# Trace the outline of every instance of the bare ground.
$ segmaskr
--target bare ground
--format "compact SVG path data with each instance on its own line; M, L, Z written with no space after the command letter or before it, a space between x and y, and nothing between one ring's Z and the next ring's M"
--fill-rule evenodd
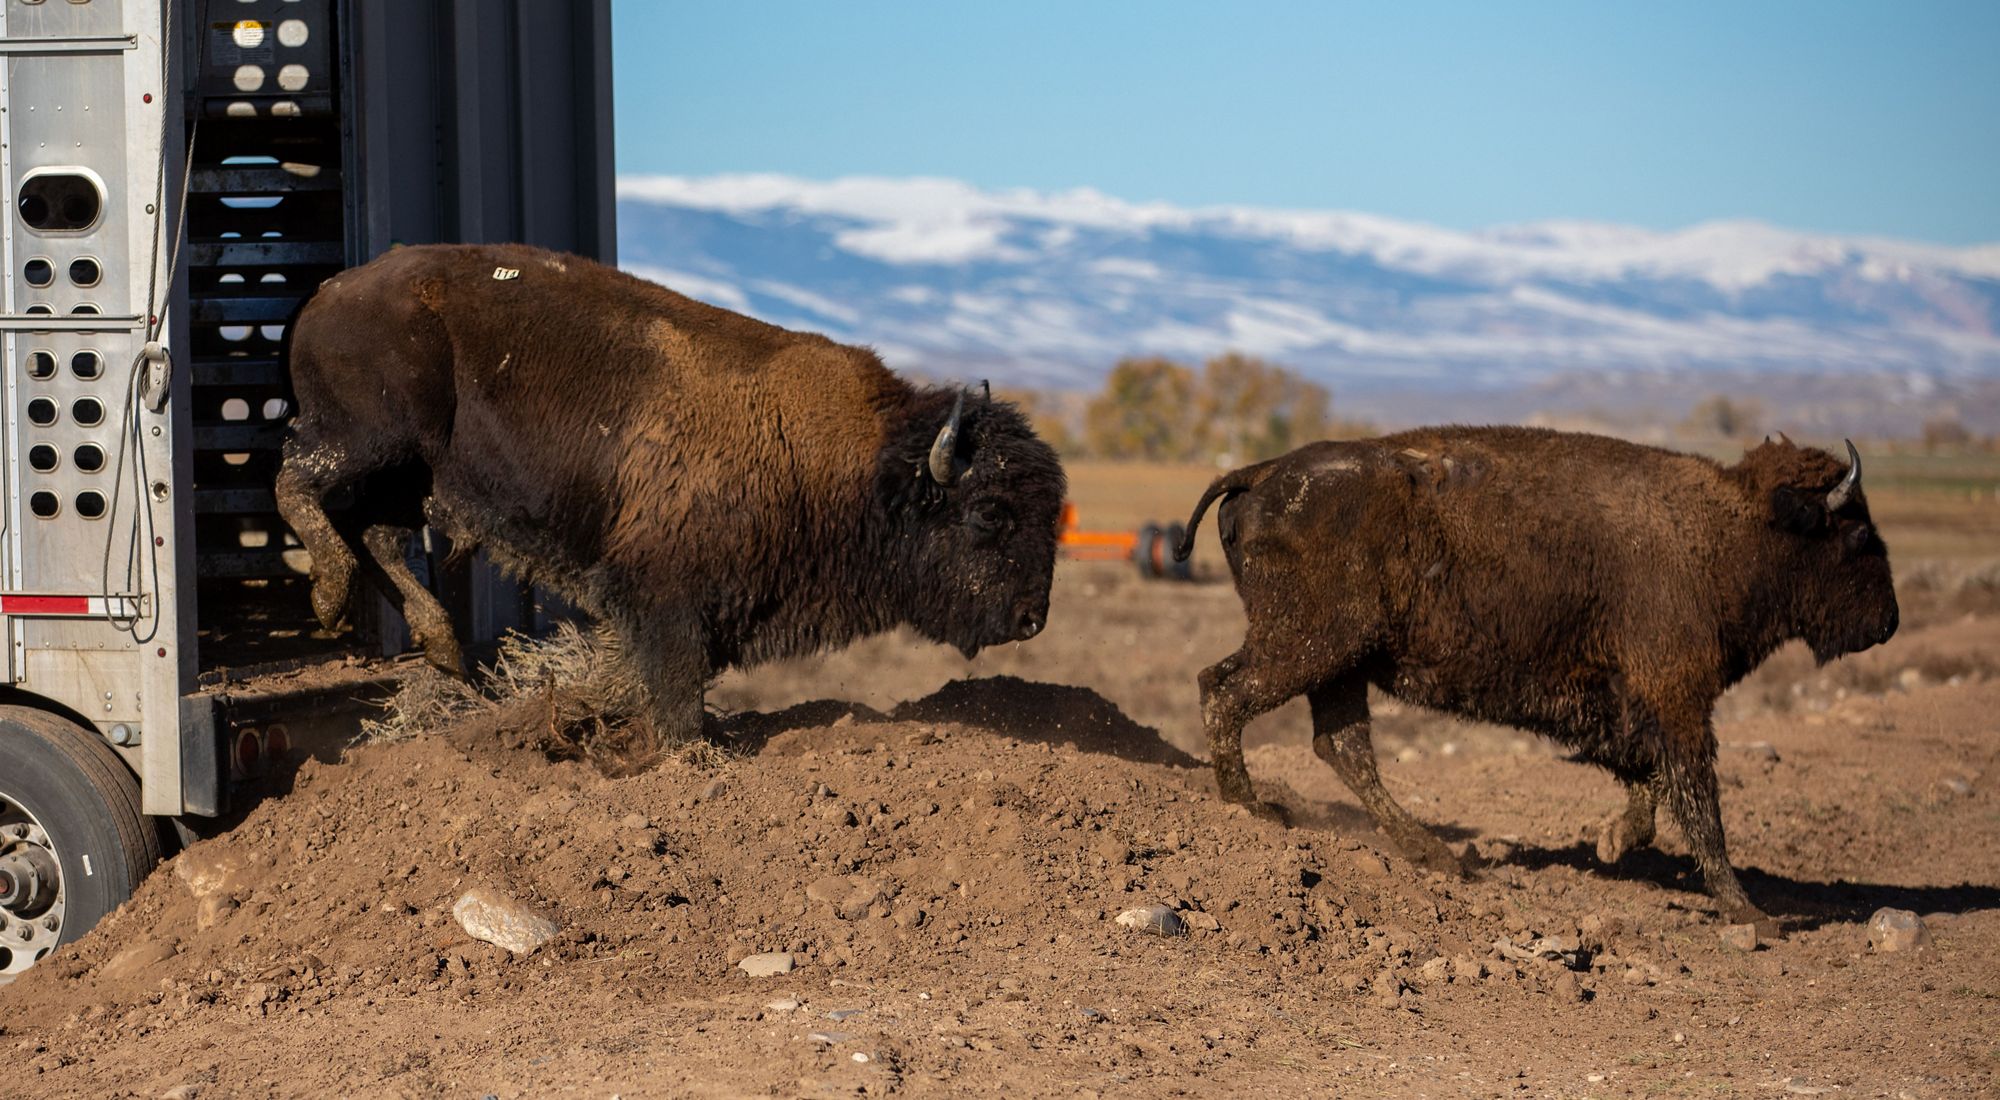
M175 857L123 911L0 994L0 1096L153 1096L187 1085L201 1095L708 1096L865 1094L1929 1097L1993 1095L2000 1070L2000 630L1976 559L1944 553L1906 566L1906 630L1887 646L1822 669L1788 649L1724 701L1720 771L1732 852L1754 898L1790 922L1788 939L1749 953L1727 946L1677 835L1610 868L1597 864L1588 826L1621 804L1613 781L1529 736L1379 704L1378 744L1390 790L1485 865L1468 883L1419 874L1387 848L1306 742L1304 714L1289 708L1253 728L1252 775L1296 812L1289 830L1218 803L1201 764L1192 673L1234 647L1242 621L1227 585L1142 584L1114 566L1065 567L1048 636L965 663L941 649L891 635L828 659L730 675L713 694L735 754L686 756L625 779L547 757L542 716L525 706L299 768L233 830ZM557 940L521 958L467 937L448 910L477 883L530 899L564 926ZM1884 905L1923 913L1935 943L1916 955L1872 951L1865 922ZM1194 927L1185 937L1143 936L1111 918L1147 902L1172 906ZM1572 958L1517 961L1515 946L1549 935L1575 939ZM765 950L795 955L792 973L751 979L735 962Z

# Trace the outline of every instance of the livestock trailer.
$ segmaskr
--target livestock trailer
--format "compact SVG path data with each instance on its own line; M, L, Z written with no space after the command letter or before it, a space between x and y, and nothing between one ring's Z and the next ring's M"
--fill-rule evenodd
M406 637L386 604L362 610L359 634L328 636L311 617L305 553L276 516L271 487L292 404L282 352L286 323L324 278L403 242L520 240L611 260L614 244L608 0L4 0L0 10L0 167L13 201L0 238L0 367L5 374L0 466L0 983L84 931L126 898L158 859L167 824L223 814L233 781L282 739L282 717L353 692ZM464 571L426 573L473 640L535 624L531 597L478 562Z

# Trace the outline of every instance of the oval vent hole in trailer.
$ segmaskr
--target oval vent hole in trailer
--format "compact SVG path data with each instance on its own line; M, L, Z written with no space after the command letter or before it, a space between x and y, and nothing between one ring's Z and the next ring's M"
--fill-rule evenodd
M75 233L85 231L96 225L102 214L104 199L98 184L87 175L57 170L37 173L22 183L17 200L18 213L29 228L42 233Z
M105 467L105 451L95 443L86 443L78 446L73 453L73 461L78 470L85 473L96 473Z
M60 501L55 493L45 490L32 493L29 503L31 511L36 517L44 519L54 518L60 511Z
M58 406L53 399L46 397L37 397L30 401L27 407L27 414L32 424L45 427L54 424L59 413Z
M106 501L102 493L96 490L87 490L78 494L75 500L75 506L79 515L87 519L97 519L102 517L106 510Z
M26 372L31 379L44 380L53 377L56 372L56 359L52 352L45 350L35 350L30 353L26 362Z
M90 380L100 377L102 370L102 359L95 350L83 350L73 354L70 365L73 374L77 379Z
M38 257L27 260L23 270L24 279L31 286L37 288L46 288L54 281L54 267L49 259Z
M95 258L83 257L72 261L69 267L69 278L72 284L81 288L92 287L98 284L103 276L101 266Z
M101 310L97 305L90 303L81 303L73 307L71 311L72 315L101 315Z
M84 397L76 400L72 406L72 416L76 423L83 426L94 426L102 422L104 415L104 405L95 397Z
M250 409L247 399L239 398L228 398L221 404L220 415L224 421L243 421L249 419Z
M50 444L43 443L34 445L30 450L28 457L30 465L35 471L45 473L53 471L59 464L59 450Z

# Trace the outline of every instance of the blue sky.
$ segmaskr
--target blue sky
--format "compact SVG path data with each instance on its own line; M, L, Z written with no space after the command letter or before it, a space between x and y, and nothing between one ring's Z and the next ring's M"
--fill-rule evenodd
M1357 210L1466 228L1554 218L1603 220L1669 229L1712 219L1752 218L1794 228L1962 243L2000 241L2000 2L1901 2L1268 4L1155 2L697 3L613 0L618 159L621 173L948 176L986 187L1094 188L1131 200Z

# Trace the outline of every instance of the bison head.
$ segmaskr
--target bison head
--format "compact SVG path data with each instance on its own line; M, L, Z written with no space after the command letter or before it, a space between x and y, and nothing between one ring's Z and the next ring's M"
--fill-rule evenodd
M877 500L887 513L889 578L901 618L926 636L959 648L969 658L987 646L1034 637L1046 624L1065 477L1054 450L1035 436L1023 415L1013 405L960 390L929 390L914 395L883 456L877 476Z
M1741 467L1764 492L1769 508L1769 521L1789 552L1782 558L1791 572L1790 615L1792 629L1808 643L1820 663L1885 642L1896 632L1899 614L1886 547L1870 517L1862 485L1862 460L1850 441L1846 446L1848 461L1843 463L1823 450L1767 441L1747 454Z

